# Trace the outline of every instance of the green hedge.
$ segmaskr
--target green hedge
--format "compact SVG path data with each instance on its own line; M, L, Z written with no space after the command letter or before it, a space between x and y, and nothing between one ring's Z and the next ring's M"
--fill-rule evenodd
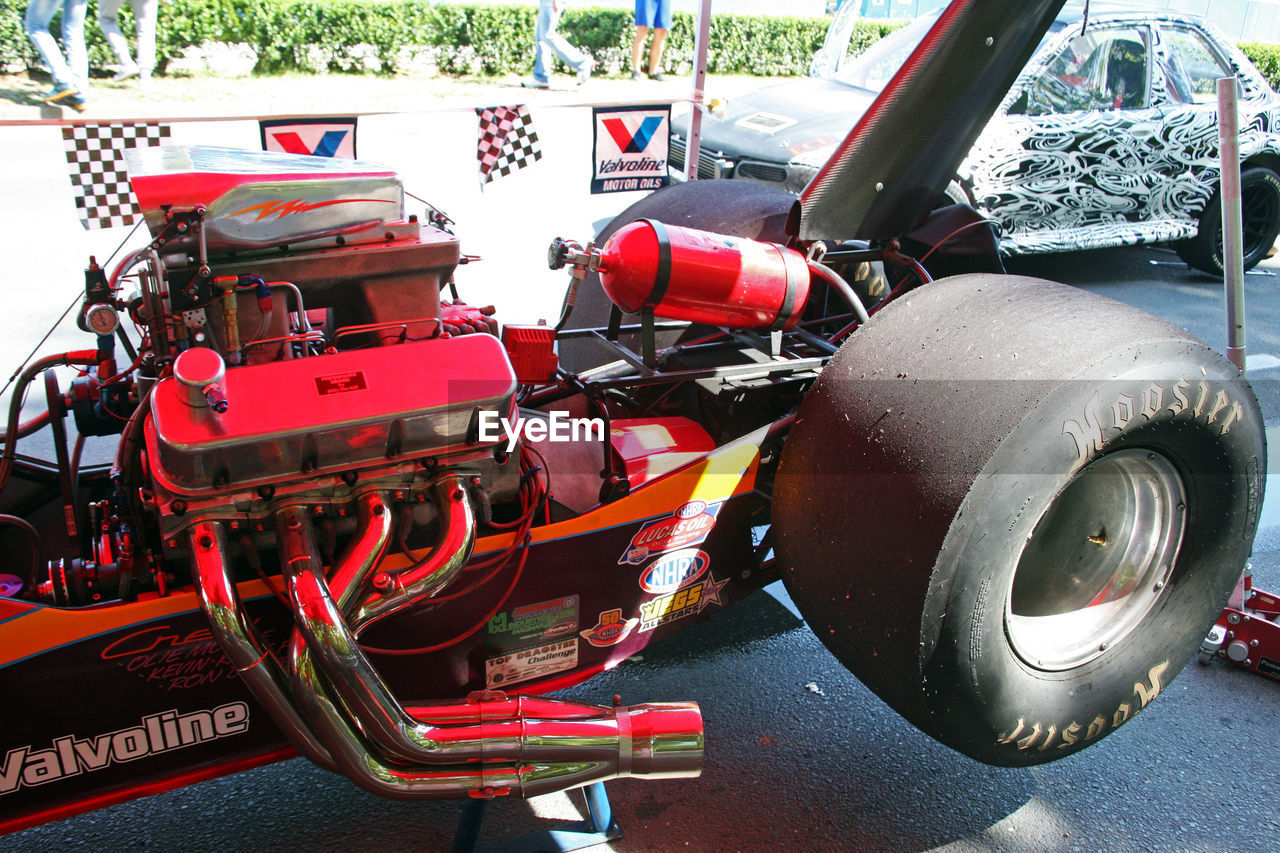
M446 75L495 75L530 71L536 6L431 4L428 0L166 0L161 4L157 46L158 72L180 57L186 47L220 43L249 45L256 54L255 72L318 71L396 73L423 66ZM708 67L715 74L802 75L827 32L828 19L717 15L712 20ZM573 8L566 11L559 29L570 41L589 51L604 72L621 72L629 63L634 17L630 9ZM0 70L40 66L21 25L26 0L0 0ZM680 73L691 67L694 48L694 16L676 12L664 55L664 69ZM85 30L94 73L115 62L96 25L96 0L91 0ZM860 22L854 44L865 47L893 28L891 24ZM126 4L121 17L126 32L131 32L131 12Z
M498 75L531 71L535 6L430 4L429 0L164 0L160 7L157 53L160 74L190 46L213 44L247 44L256 55L255 73L326 71L389 74L424 68L445 75ZM776 76L803 75L825 35L828 19L811 18L716 15L712 18L708 70L714 73ZM570 41L588 50L605 73L621 72L628 66L633 29L631 9L572 8L566 11L559 29ZM0 71L40 67L22 27L26 0L0 0ZM694 46L694 16L678 12L668 37L663 68L680 74L691 68ZM1240 46L1276 89L1280 87L1280 46L1246 42ZM115 62L96 24L97 0L90 0L86 28L91 66L97 74ZM851 44L855 52L886 34L894 25L866 20L859 22ZM131 31L131 11L127 3L121 13L126 33Z

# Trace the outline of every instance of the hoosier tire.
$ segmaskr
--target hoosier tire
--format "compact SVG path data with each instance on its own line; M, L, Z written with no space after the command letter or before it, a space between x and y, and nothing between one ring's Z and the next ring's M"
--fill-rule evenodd
M841 347L803 403L785 446L774 494L773 521L785 584L814 631L845 665L896 710L937 740L986 763L1034 765L1071 754L1116 729L1148 704L1190 658L1227 598L1250 552L1261 502L1264 470L1263 422L1251 389L1225 359L1175 326L1105 298L1034 279L971 274L937 282L895 301Z

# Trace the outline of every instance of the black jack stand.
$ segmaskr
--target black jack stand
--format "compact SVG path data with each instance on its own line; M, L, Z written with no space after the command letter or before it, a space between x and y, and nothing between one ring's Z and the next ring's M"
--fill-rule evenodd
M559 823L561 828L541 830L517 837L476 845L489 799L472 799L463 806L450 853L547 853L566 853L620 838L624 833L613 816L603 781L584 787L589 818L581 821Z

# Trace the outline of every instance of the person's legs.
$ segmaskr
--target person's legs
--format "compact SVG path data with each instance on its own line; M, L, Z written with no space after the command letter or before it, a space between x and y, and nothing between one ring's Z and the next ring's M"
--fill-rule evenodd
M557 57L576 72L583 68L583 66L592 61L586 52L575 46L566 38L558 32L558 25L561 13L557 11L553 14L550 28L544 37L544 42Z
M548 51L547 36L552 27L552 20L554 13L552 0L540 0L536 21L535 34L535 61L533 75L535 82L539 84L548 84L550 73Z
M137 43L137 53L136 62L139 68L141 82L148 82L156 62L156 36L159 0L131 0L134 12Z
M632 48L632 62L631 66L634 74L640 73L640 62L644 44L648 34L648 27L637 25Z
M66 61L57 42L50 33L48 27L50 21L61 5L61 0L31 0L26 9L24 17L24 29L52 76L56 90L75 88L73 74Z
M82 94L88 91L88 58L84 36L84 27L88 4L87 0L64 0L61 23L62 41L66 51L67 62L72 78L72 83Z
M122 68L129 68L135 64L130 52L127 41L120 28L119 21L119 12L123 5L124 0L100 0L98 11L98 24L108 44Z
M660 65L667 29L655 28L653 31L653 41L650 50L648 72L651 76L660 73Z

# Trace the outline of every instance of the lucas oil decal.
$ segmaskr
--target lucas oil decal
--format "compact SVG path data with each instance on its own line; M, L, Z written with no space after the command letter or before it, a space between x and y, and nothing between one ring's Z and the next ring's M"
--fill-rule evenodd
M636 618L623 619L621 609L614 609L600 613L596 625L589 630L585 630L579 633L591 646L599 648L608 647L618 644L628 636L640 620Z
M640 565L656 554L701 544L714 527L722 501L710 504L700 500L693 500L682 505L669 515L643 524L633 536L627 549L618 561L618 565Z

